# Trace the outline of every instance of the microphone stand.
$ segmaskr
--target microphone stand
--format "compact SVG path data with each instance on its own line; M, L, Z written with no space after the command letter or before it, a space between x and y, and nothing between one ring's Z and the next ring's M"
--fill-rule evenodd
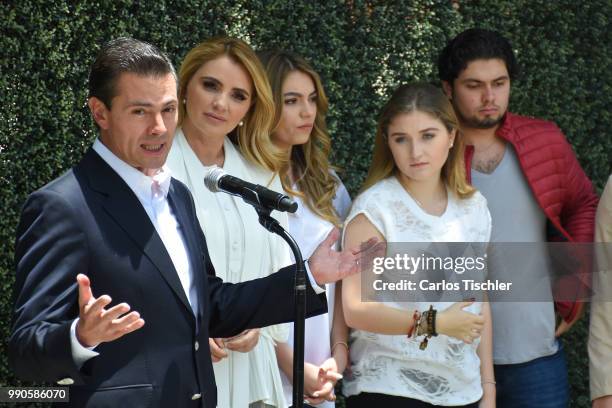
M305 313L306 271L301 252L294 238L280 225L278 221L270 216L271 210L259 205L253 205L259 216L259 220L260 224L269 231L278 235L284 239L290 247L293 253L296 265L296 271L294 291L295 297L294 347L293 360L293 408L302 408L304 403L303 393L304 383L304 345L305 323Z

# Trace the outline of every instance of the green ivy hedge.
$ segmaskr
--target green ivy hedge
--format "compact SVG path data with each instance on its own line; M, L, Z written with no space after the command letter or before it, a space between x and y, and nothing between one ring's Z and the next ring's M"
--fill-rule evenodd
M612 139L609 135L612 101L611 0L572 1L562 0L435 1L431 0L395 1L330 0L326 1L232 0L199 1L189 0L139 2L122 0L72 1L13 0L0 3L1 50L0 67L0 192L3 213L0 224L0 385L19 384L7 367L7 344L11 316L14 234L20 210L26 196L75 164L97 134L86 109L87 72L101 44L114 37L127 35L153 42L166 51L177 65L188 50L203 39L220 33L243 37L257 49L272 47L289 48L310 60L322 76L331 104L329 123L335 148L332 161L344 169L342 176L351 193L356 193L370 162L376 116L389 92L399 83L420 80L436 81L435 56L450 37L471 26L497 29L511 39L523 69L522 77L513 84L511 107L515 112L554 120L566 133L587 172L600 190L611 169ZM569 358L573 407L589 407L586 344L587 331L586 319L564 339Z

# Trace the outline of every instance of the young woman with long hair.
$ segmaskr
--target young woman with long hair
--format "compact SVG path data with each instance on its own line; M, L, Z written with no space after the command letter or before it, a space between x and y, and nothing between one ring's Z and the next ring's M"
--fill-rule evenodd
M399 86L382 110L378 123L372 163L361 193L356 199L347 219L344 234L344 245L351 247L374 237L390 243L489 242L491 223L486 201L483 196L466 183L463 162L463 144L452 105L441 90L425 83ZM346 321L351 329L351 376L344 378L343 391L347 397L347 407L412 407L455 406L476 407L479 400L482 407L494 407L495 392L492 356L490 310L487 302L426 302L412 297L405 303L362 302L362 277L355 275L344 280L342 297Z
M259 54L267 73L272 88L276 109L274 117L275 125L272 134L272 140L285 156L280 174L283 187L299 203L298 212L289 215L289 231L296 239L306 259L332 229L340 226L350 206L350 196L329 162L331 143L325 119L328 108L328 102L319 75L302 57L285 51L267 51ZM333 285L326 285L329 313L307 319L305 334L305 397L309 403L322 407L334 407L334 387L346 366L348 354L347 336L348 332L341 309L340 288ZM288 343L277 344L278 362L283 374L286 400L290 403L292 394L293 340L291 331Z

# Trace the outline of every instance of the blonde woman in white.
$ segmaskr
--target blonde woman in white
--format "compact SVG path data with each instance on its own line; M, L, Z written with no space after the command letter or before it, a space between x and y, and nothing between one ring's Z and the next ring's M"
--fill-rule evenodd
M203 179L210 166L218 166L233 176L280 191L282 187L277 173L282 165L282 156L271 142L270 137L274 107L269 85L262 66L251 48L241 40L221 37L205 41L192 49L186 56L179 71L179 126L167 162L173 176L188 186L194 198L198 218L206 237L210 255L217 275L227 282L240 282L265 276L290 263L289 249L283 241L263 228L254 209L239 198L221 193L212 193L204 186ZM218 408L271 407L285 407L285 400L275 353L276 341L286 341L288 333L287 325L249 330L231 339L209 339L218 393ZM272 213L287 228L287 214Z

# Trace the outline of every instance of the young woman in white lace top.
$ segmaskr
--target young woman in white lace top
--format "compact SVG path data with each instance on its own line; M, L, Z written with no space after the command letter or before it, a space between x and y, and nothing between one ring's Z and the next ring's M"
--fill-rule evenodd
M355 201L346 222L344 245L352 247L372 237L395 243L406 242L486 242L490 239L491 221L485 198L465 182L462 143L457 120L450 102L439 89L427 84L416 84L399 87L384 108L378 124L373 161L361 193ZM361 277L357 275L344 279L342 296L346 321L353 330L350 339L350 375L344 378L343 391L347 397L347 407L420 407L441 406L494 407L495 391L492 361L490 310L487 303L473 302L446 303L413 301L401 303L361 302ZM407 335L415 330L422 331L415 320L427 325L414 311L425 312L431 307L437 310L434 326L438 336L430 337L426 349L419 349L422 339Z

